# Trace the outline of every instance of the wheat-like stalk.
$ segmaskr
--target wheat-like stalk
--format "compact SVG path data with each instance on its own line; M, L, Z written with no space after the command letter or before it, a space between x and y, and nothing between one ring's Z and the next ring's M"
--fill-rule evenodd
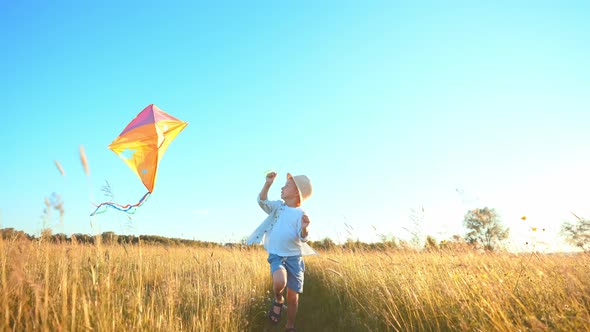
M90 176L90 170L88 160L83 145L80 145L79 148L80 159L85 173L88 176Z

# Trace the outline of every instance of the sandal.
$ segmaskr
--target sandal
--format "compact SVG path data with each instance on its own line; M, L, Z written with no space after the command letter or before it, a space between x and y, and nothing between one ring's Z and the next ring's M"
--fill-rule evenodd
M273 300L273 304L271 310L269 310L268 314L269 320L272 322L270 323L276 324L280 321L281 315L283 308L284 303L278 303L274 301ZM275 307L279 307L279 313L276 313L274 310Z

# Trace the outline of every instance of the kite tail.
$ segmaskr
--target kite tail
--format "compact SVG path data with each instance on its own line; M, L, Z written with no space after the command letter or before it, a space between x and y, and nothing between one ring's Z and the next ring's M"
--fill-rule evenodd
M135 209L143 204L147 199L151 193L152 192L147 192L139 201L138 203L131 205L132 204L122 205L112 202L104 202L98 205L95 210L90 216L94 216L94 215L103 213L106 211L106 207L111 207L117 210L131 214L135 213ZM104 205L104 209L100 210Z

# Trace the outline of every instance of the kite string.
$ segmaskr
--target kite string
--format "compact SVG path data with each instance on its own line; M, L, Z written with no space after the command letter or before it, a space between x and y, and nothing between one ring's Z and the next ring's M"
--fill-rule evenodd
M139 201L138 203L131 205L132 204L123 205L112 202L104 202L98 205L94 211L95 212L92 212L90 216L93 216L97 214L100 214L106 211L106 207L110 207L120 211L130 213L128 214L132 214L136 211L134 209L141 206L147 199L151 193L152 192L147 192ZM102 206L106 206L104 210L100 211L99 210Z

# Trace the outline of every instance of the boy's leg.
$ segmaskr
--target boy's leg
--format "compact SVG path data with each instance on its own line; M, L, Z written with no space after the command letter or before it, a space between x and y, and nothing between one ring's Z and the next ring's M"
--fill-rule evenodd
M287 269L287 321L286 328L290 328L294 327L296 315L298 310L298 305L299 295L303 289L305 265L301 256L291 256L284 262Z
M275 302L279 303L283 303L284 299L282 293L286 286L287 280L287 271L283 268L278 268L273 274L273 284L274 298ZM280 309L274 306L273 310L278 314Z
M299 293L289 288L287 288L287 319L286 328L290 328L294 327L295 320L298 308L298 303Z

